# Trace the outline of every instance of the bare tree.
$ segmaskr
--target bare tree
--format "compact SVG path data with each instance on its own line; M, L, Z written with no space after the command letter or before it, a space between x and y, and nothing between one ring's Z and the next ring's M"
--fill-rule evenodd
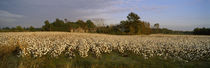
M65 18L64 21L66 24L68 21L68 19Z
M157 29L159 29L159 23L155 23L157 24L154 24L154 28Z
M104 19L102 18L94 18L93 21L96 26L105 26L104 21Z

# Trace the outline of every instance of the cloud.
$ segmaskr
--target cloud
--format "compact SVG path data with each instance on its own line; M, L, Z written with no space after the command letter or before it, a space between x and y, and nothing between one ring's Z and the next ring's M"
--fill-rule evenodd
M4 9L18 13L24 14L27 18L22 19L21 24L22 22L23 26L27 24L27 25L32 24L30 25L43 24L43 21L47 19L53 20L56 18L66 18L72 20L70 21L75 21L79 19L89 19L97 17L109 19L113 19L111 18L114 13L122 12L126 10L126 8L116 6L121 2L119 1L124 2L121 0L8 0L6 1L0 1L0 8L4 10ZM0 18L1 18L0 22L14 22L17 21L17 18L21 18L25 16L21 15L20 15L12 13L5 11L0 11ZM9 5L13 4L16 6L11 6ZM11 8L9 9L6 8ZM4 24L6 23L2 23Z
M0 17L15 18L22 18L24 16L22 15L15 14L2 10L0 10Z
M142 8L142 10L147 11L152 11L161 10L169 8L168 6L143 6L139 8Z
M14 26L19 25L24 26L31 25L37 27L39 27L43 25L43 21L46 20L54 21L56 17L62 19L66 18L71 21L75 21L79 19L87 20L88 19L101 18L105 19L107 25L108 24L118 24L121 20L125 20L128 13L132 11L138 14L142 17L143 20L148 21L154 22L159 22L167 20L171 17L170 21L178 18L173 18L173 13L179 13L176 11L180 11L180 13L182 13L184 9L189 9L185 7L185 3L189 3L190 0L184 1L180 0L176 1L148 0L0 0L0 26L6 24L11 24ZM194 15L190 13L189 14L191 15L187 16L186 14L180 14L180 16L185 16L190 17ZM181 9L180 10L176 10L178 9L173 7L177 7ZM201 2L195 2L196 4ZM189 11L187 12L191 12L193 11ZM168 23L168 20L167 22L163 23ZM174 23L178 23L180 22L176 22ZM14 13L11 12L16 12ZM24 14L22 15L19 14Z
M55 18L63 18L65 17L73 19L82 18L93 17L91 16L112 15L118 13L129 12L134 8L132 8L133 6L131 5L138 5L139 1L140 2L145 0L14 0L8 0L4 6L6 5L9 6L9 3L14 4L14 2L16 6L14 6L7 7L10 8L14 7L17 12L22 13L30 17L34 17ZM120 6L123 5L125 6ZM3 5L3 2L2 3ZM129 6L130 5L132 6Z
M85 19L83 20L97 18L102 18L108 21L108 20L116 22L115 23L115 24L120 22L120 19L121 21L123 16L123 18L127 17L122 15L127 15L127 13L137 9L141 9L143 8L138 4L143 1L145 0L9 0L5 1L0 1L0 9L2 5L3 6L6 6L1 8L7 8L14 9L9 11L14 11L18 13L25 14L23 15L27 16L27 19L22 19L21 23L28 24L28 25L31 24L33 25L38 24L43 24L43 21L47 19L53 20L56 18L66 18L72 20L70 21L75 21L79 19ZM9 20L6 21L11 22L17 20L13 18L11 20L11 17L19 18L23 17L22 15L18 15L13 13L9 13L9 12L4 11L2 12L5 19L6 16L10 16ZM152 9L157 10L154 8L149 7L149 8L146 7L142 10L150 10ZM16 5L14 6L10 6L10 4ZM32 23L32 22L36 22L37 23ZM136 6L138 7L133 7Z
M14 22L15 22L19 19L25 17L22 15L16 14L8 12L9 11L0 10L0 27L4 26L8 26L9 25L12 23L14 24Z
M2 5L0 5L1 6L9 6L8 8L13 8L16 12L21 13L27 16L27 17L34 18L46 19L47 18L69 18L75 20L79 18L86 18L91 17L89 18L96 17L100 17L112 19L113 15L115 15L121 13L130 12L138 9L145 10L156 10L160 8L154 7L141 7L139 3L146 0L9 0L7 1L3 1L2 0ZM15 4L15 6L11 6L10 5L11 4ZM4 2L6 3L3 5ZM7 7L3 7L5 8ZM105 16L107 17L104 17Z

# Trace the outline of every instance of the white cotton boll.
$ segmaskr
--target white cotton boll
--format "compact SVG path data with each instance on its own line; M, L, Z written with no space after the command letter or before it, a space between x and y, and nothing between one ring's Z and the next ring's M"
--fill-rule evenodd
M205 57L209 56L210 50L210 43L209 36L203 36L205 37L197 36L187 36L171 35L143 36L117 36L113 35L95 34L70 33L66 32L21 32L17 33L0 33L0 46L4 46L8 45L12 40L14 44L10 44L13 45L22 45L24 41L24 43L28 46L20 51L20 55L22 56L29 55L34 55L34 57L40 57L49 53L50 54L55 57L60 55L63 53L67 53L71 55L75 55L73 51L78 51L81 56L83 57L87 57L89 52L93 52L96 56L100 56L103 53L111 53L112 50L118 51L121 53L127 53L125 52L130 51L135 54L139 54L146 55L145 58L147 58L151 57L155 55L160 56L170 57L173 56L181 58L179 59L194 60L205 59Z

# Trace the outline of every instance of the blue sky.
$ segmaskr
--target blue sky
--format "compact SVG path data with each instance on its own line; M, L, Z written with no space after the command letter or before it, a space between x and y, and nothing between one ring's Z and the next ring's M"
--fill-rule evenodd
M186 31L192 30L197 27L210 27L210 0L0 0L0 27L7 27L5 26L13 27L19 25L26 27L28 27L31 25L36 27L40 27L45 23L42 23L46 20L54 21L56 17L62 19L66 18L71 21L77 21L75 20L81 19L85 20L90 19L101 18L105 20L105 24L119 24L121 20L125 20L128 13L133 12L137 13L141 18L141 20L150 22L151 26L152 25L156 23L159 23L161 28L162 27L167 28L175 30L188 30Z

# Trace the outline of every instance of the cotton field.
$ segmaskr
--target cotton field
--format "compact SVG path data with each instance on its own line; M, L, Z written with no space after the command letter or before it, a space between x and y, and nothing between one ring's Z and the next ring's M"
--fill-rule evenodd
M108 54L113 51L119 52L120 54L124 54L130 52L131 52L137 55L144 56L145 59L147 59L154 56L161 56L165 58L165 59L170 58L176 58L180 60L183 60L187 62L189 61L210 59L210 36L206 36L184 35L152 35L134 35L130 36L126 35L110 35L102 34L80 33L58 32L9 32L7 33L0 33L0 46L20 46L19 53L17 56L22 57L28 56L29 55L35 57L41 57L45 55L51 55L52 57L56 57L64 53L64 54L69 56L69 58L72 58L77 54L84 58L86 57L91 53L100 58L101 54Z

